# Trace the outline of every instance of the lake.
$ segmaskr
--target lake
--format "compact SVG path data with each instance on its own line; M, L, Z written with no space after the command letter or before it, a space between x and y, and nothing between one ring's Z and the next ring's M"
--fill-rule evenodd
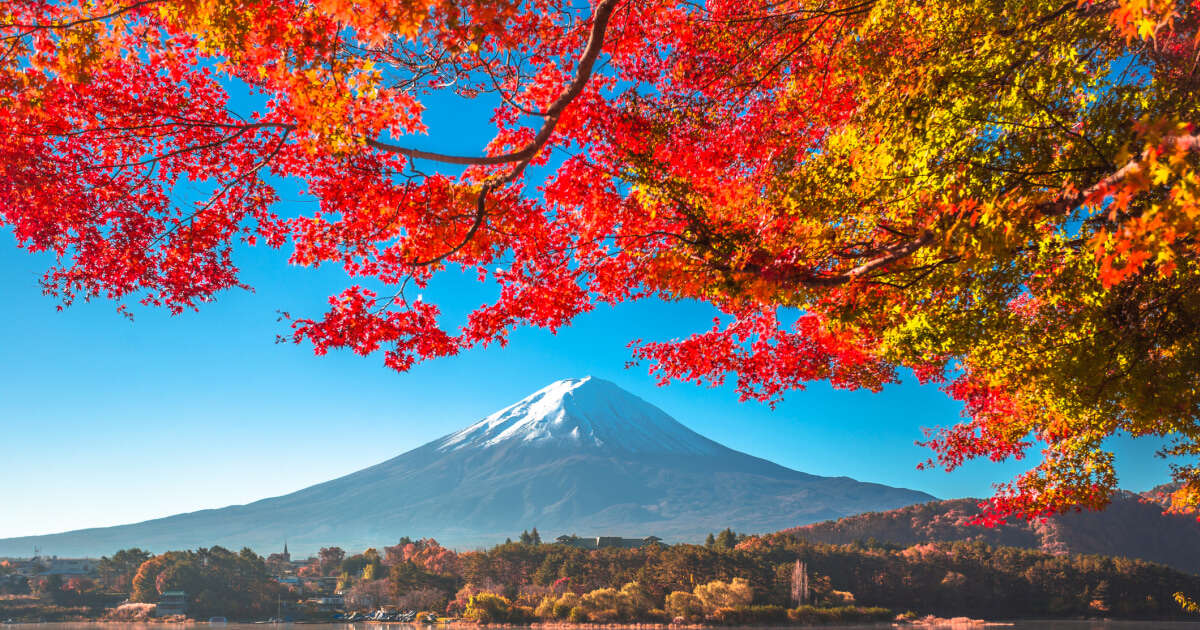
M36 630L169 630L173 627L183 626L198 630L211 628L223 630L268 630L282 626L288 626L290 630L419 630L414 624L391 623L387 624L346 623L280 624L210 624L206 622L195 622L186 624L134 623L98 623L74 622L61 623L17 624L13 626L0 625L0 628L14 629L18 626L36 626ZM938 626L903 626L917 630L925 628L1010 628L1014 630L1200 630L1200 622L1187 622L1055 620L1051 621L1017 621L1010 624L991 626L950 625ZM773 630L787 630L791 628L821 628L826 630L880 628L891 628L889 623L881 624L830 626L789 626L783 625L769 626ZM737 630L737 627L719 627L723 630ZM513 626L514 630L519 630L520 626Z

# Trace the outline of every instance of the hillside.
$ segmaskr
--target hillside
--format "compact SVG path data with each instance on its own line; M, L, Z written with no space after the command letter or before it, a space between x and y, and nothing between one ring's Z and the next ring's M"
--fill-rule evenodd
M903 546L940 541L981 541L994 546L1011 546L1041 550L1052 553L1094 554L1142 559L1167 565L1192 573L1200 573L1200 525L1193 516L1166 514L1149 492L1145 496L1122 491L1105 511L1062 514L1039 522L1018 521L994 528L970 526L965 523L978 513L978 499L960 499L930 502L882 512L867 513L783 530L814 543L844 544L871 539Z

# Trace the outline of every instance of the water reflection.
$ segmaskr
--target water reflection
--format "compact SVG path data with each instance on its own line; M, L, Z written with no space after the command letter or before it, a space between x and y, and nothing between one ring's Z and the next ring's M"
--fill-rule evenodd
M211 624L207 621L191 621L177 624L153 623L95 623L83 622L0 625L3 630L20 630L19 626L36 627L36 630L169 630L174 627L185 627L191 630L205 630L209 627L221 630L285 630L336 630L429 630L429 626L398 622L390 623L233 623ZM1023 621L981 625L899 625L895 627L917 630L952 628L960 630L993 628L1001 630L1200 630L1200 622L1069 620L1050 620L1046 621ZM789 626L785 625L750 627L742 627L741 630L793 630L818 628L825 630L876 629L894 627L889 622L879 624L824 626ZM721 626L714 630L739 630L739 627ZM466 630L472 626L466 624L459 626L460 630ZM448 628L453 626L438 625L433 628ZM511 626L512 630L522 630L521 626Z

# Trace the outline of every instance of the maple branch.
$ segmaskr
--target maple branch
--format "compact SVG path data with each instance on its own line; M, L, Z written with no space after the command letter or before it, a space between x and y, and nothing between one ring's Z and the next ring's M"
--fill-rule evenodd
M1148 148L1121 167L1084 190L1065 189L1052 199L1034 206L1039 215L1050 216L1060 215L1069 212L1091 198L1113 186L1140 169L1143 162L1149 160L1157 149L1164 146L1179 151L1187 151L1200 152L1200 134L1194 135L1169 136L1156 146Z
M77 19L70 22L55 24L10 24L6 26L27 29L31 31L40 30L51 30L64 29L99 21L103 21L142 7L149 4L153 4L163 0L141 0L130 5L118 8L106 14Z
M454 247L428 260L408 262L410 266L421 267L439 264L459 251L470 242L486 220L486 200L489 193L518 178L534 157L547 143L554 131L565 108L581 94L591 76L595 62L601 52L609 20L619 0L603 0L596 6L588 42L579 60L575 77L562 93L541 114L544 118L543 125L532 141L521 150L497 156L466 157L432 153L392 145L371 139L366 140L368 145L386 151L401 154L414 159L422 158L448 163L468 165L489 165L517 162L507 175L488 178L483 184L476 201L476 207L472 223L463 237Z
M1139 170L1144 162L1152 158L1152 153L1164 147L1178 151L1200 152L1200 134L1194 135L1169 136L1157 145L1146 149L1123 166L1082 191L1071 189L1064 190L1050 200L1034 206L1037 213L1044 216L1053 216L1065 214ZM827 275L806 273L793 279L806 286L836 286L863 278L872 272L909 256L934 240L933 231L924 231L920 237L885 249L885 253L844 272Z
M458 252L470 242L483 224L486 217L486 198L491 189L486 186L478 196L476 202L476 209L472 224L457 245L431 259L423 261L413 261L406 263L411 266L422 267L438 264Z
M596 5L589 40L578 62L578 68L574 77L557 99L543 111L544 122L532 141L520 150L493 156L457 156L399 146L373 139L365 140L368 145L383 151L400 154L415 159L422 159L460 165L495 165L517 162L518 166L505 180L510 181L520 175L529 162L548 142L554 131L565 108L581 94L592 74L595 63L602 49L605 35L610 18L619 0L603 0Z

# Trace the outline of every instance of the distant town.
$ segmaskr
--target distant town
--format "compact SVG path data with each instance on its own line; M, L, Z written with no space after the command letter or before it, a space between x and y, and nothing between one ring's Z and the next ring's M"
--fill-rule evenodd
M370 621L500 623L796 624L877 621L911 621L946 616L1086 618L1188 618L1174 600L1175 592L1200 592L1200 576L1140 560L1061 554L968 542L926 543L907 547L868 540L845 544L816 544L786 533L750 537L728 529L710 534L703 544L666 544L655 535L637 537L561 535L547 542L535 528L486 550L455 551L431 539L401 538L396 544L350 554L338 547L322 547L316 554L293 558L286 541L264 557L249 549L235 551L219 547L152 553L133 547L102 558L61 558L40 553L31 557L0 559L0 621L114 620Z

